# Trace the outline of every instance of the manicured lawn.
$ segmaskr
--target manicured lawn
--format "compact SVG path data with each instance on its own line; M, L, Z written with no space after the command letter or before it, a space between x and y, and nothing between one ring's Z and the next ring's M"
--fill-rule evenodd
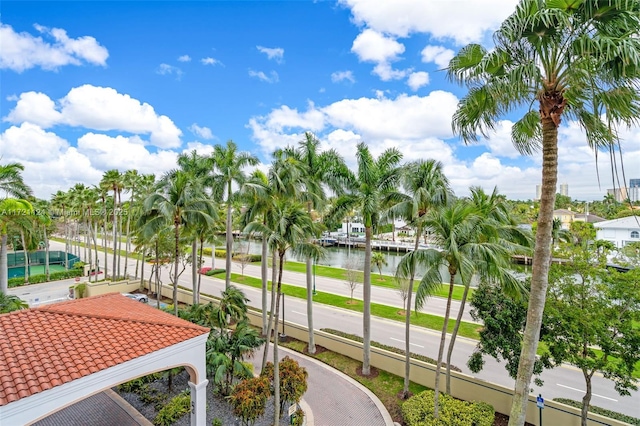
M314 297L315 302L350 310L357 312L363 312L363 302L354 298L352 303L348 297L322 292L318 292ZM443 317L435 315L420 313L411 317L411 324L440 331L443 325ZM395 307L372 303L371 308L372 315L401 322L405 322L405 316L399 313L400 309ZM479 329L481 326L472 323L462 322L459 329L459 336L475 339L479 339ZM232 273L231 280L237 283L257 288L261 288L261 279ZM306 288L282 284L282 292L288 296L306 299ZM448 326L449 333L451 332L455 323L454 319L450 319Z
M315 275L341 280L347 280L345 269L321 265L315 265ZM396 289L395 277L387 275L381 275L372 271L371 280L371 284L377 286ZM306 273L306 264L288 260L284 265L284 269L288 271L300 273ZM459 301L462 297L464 287L460 285L455 285L452 298ZM448 285L442 285L438 290L434 296L448 298ZM472 287L469 292L468 299L472 296L474 290ZM414 284L414 291L417 290L419 279Z

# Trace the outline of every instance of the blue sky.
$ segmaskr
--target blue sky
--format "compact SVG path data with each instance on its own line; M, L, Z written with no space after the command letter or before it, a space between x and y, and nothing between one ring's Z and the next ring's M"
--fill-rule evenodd
M472 41L490 46L491 34L516 5L515 0L399 0L392 2L342 0L338 2L320 1L73 2L3 1L0 19L0 139L1 162L18 161L25 165L24 177L39 197L46 198L59 189L66 190L75 183L96 184L105 170L135 168L144 173L162 173L174 166L177 154L194 149L207 154L213 145L231 140L259 157L266 169L273 149L298 142L305 131L314 131L325 149L336 148L352 166L356 144L364 140L375 154L393 145L403 152L405 161L430 158L441 160L457 194L465 195L472 184L491 190L495 185L510 198L531 199L540 180L540 156L522 157L512 148L508 133L515 117L506 117L491 139L466 147L451 133L450 120L464 89L447 82L441 69L459 48ZM612 184L607 155L598 156L601 182L598 186L595 158L575 123L565 123L560 133L559 183L569 183L569 196L584 200L601 199ZM627 177L640 177L640 129L630 129L622 134Z

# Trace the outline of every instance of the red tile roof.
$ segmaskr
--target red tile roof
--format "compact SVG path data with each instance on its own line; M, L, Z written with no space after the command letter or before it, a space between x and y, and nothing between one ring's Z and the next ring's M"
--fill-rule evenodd
M207 328L201 327L116 293L59 303L0 315L0 406L133 359L210 332Z

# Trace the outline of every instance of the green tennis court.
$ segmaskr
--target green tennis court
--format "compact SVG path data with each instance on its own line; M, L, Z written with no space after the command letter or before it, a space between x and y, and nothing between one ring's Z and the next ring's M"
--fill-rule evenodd
M30 276L36 275L45 274L45 266L43 265L37 265L33 266L29 267ZM60 265L50 265L49 268L49 272L52 273L57 272L61 272L65 271L65 270L64 266Z

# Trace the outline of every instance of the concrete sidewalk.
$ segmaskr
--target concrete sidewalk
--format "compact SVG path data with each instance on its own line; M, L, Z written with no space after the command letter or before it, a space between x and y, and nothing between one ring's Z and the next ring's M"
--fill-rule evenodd
M307 426L363 426L393 426L392 418L380 400L370 391L358 382L341 372L313 358L280 346L279 351L279 359L288 356L298 362L308 373L308 389L304 395L301 405L307 414ZM254 366L254 372L259 373L264 347L263 345L251 360ZM269 361L273 360L272 345L269 352Z

